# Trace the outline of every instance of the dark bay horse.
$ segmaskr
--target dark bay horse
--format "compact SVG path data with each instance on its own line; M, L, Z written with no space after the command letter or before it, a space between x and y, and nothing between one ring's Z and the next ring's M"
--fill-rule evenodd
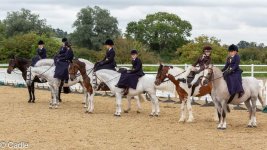
M8 74L11 74L12 70L13 72L15 68L17 68L21 71L23 79L26 81L27 72L27 68L31 65L31 61L27 59L23 58L15 57L9 60L9 65L7 71ZM35 82L40 83L45 83L41 81L40 80L38 77L35 77L33 80L32 84L31 85L27 85L28 90L29 94L29 98L28 102L31 103L35 103L35 95L34 84ZM59 92L60 90L61 92L62 87L63 86L59 87ZM59 93L59 101L61 102L60 96L60 91Z

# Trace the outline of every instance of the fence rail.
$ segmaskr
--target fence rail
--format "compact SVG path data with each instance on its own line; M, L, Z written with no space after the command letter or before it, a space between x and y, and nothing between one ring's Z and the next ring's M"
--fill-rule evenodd
M246 74L250 74L250 76L254 77L254 74L267 74L267 65L259 65L251 64L249 65L240 65L241 68L246 68L243 73ZM160 65L156 64L143 64L143 66L144 68L149 67L155 67L155 69L153 69L150 71L145 71L145 73L150 74L156 74L157 72L156 73L157 67ZM189 64L165 64L168 65L175 67L178 67L186 69L192 65ZM133 65L129 64L118 64L119 67L130 67ZM0 64L0 68L4 68L8 67L8 64ZM222 67L225 65L223 64L216 64L214 66L218 67ZM261 69L256 69L256 68L260 68Z

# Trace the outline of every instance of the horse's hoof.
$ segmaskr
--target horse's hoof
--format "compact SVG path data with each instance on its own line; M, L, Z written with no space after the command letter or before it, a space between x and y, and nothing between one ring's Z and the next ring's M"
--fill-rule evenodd
M247 128L252 128L254 126L250 125L247 125Z
M82 102L82 104L85 104L85 102Z
M88 111L88 114L93 114L93 111Z
M124 113L128 113L128 110L124 110Z
M179 119L178 123L179 122L181 123L185 122L185 119Z
M35 103L35 101L32 101L32 103Z
M28 103L31 103L31 100L29 100Z
M221 127L217 127L218 131L219 130L223 129Z
M142 112L138 111L137 111L138 114Z
M113 115L116 117L121 117L121 115L115 114Z
M149 114L150 117L154 117L154 114Z
M224 127L222 127L221 130L226 130L226 128Z
M52 106L49 106L49 109L52 109Z
M194 120L188 120L185 122L190 123L194 122L192 121Z

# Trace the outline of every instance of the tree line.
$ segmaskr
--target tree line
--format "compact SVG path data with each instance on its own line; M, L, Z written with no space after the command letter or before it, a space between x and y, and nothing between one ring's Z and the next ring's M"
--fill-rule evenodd
M46 19L42 19L38 14L34 14L29 10L23 8L18 11L8 12L6 18L0 21L0 62L6 63L11 56L15 55L19 57L31 58L36 54L37 42L44 39L46 48L48 53L48 57L53 57L58 50L61 44L61 38L67 37L73 45L73 49L76 57L87 59L94 62L100 60L105 53L105 49L102 43L108 38L114 39L117 56L116 54L116 59L117 63L130 63L130 58L128 55L131 49L136 49L140 51L140 57L144 63L156 63L160 62L171 63L193 63L202 52L202 48L206 45L209 45L213 48L212 53L212 61L217 64L224 63L227 56L227 45L222 45L221 40L214 37L210 37L203 35L190 40L192 26L190 22L182 19L178 15L165 12L159 12L152 14L148 14L145 18L138 21L129 22L124 33L118 28L118 22L117 18L113 17L108 10L97 6L93 7L88 6L83 8L77 13L77 17L72 26L75 30L71 33L67 33L61 29L55 29L48 25ZM254 63L254 64L267 63L267 48L263 43L249 42L242 40L237 44L240 49L239 51L241 58L243 64L247 64Z

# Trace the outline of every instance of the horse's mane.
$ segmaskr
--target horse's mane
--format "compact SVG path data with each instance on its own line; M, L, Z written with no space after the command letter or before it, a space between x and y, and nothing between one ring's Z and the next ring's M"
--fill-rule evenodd
M20 64L24 64L24 65L32 63L31 62L31 60L24 58L17 57L15 58Z
M35 65L36 67L39 66L52 66L54 64L54 60L52 59L42 59L38 61Z
M86 68L86 64L78 59L73 59L73 62L77 63L77 64L83 68Z

